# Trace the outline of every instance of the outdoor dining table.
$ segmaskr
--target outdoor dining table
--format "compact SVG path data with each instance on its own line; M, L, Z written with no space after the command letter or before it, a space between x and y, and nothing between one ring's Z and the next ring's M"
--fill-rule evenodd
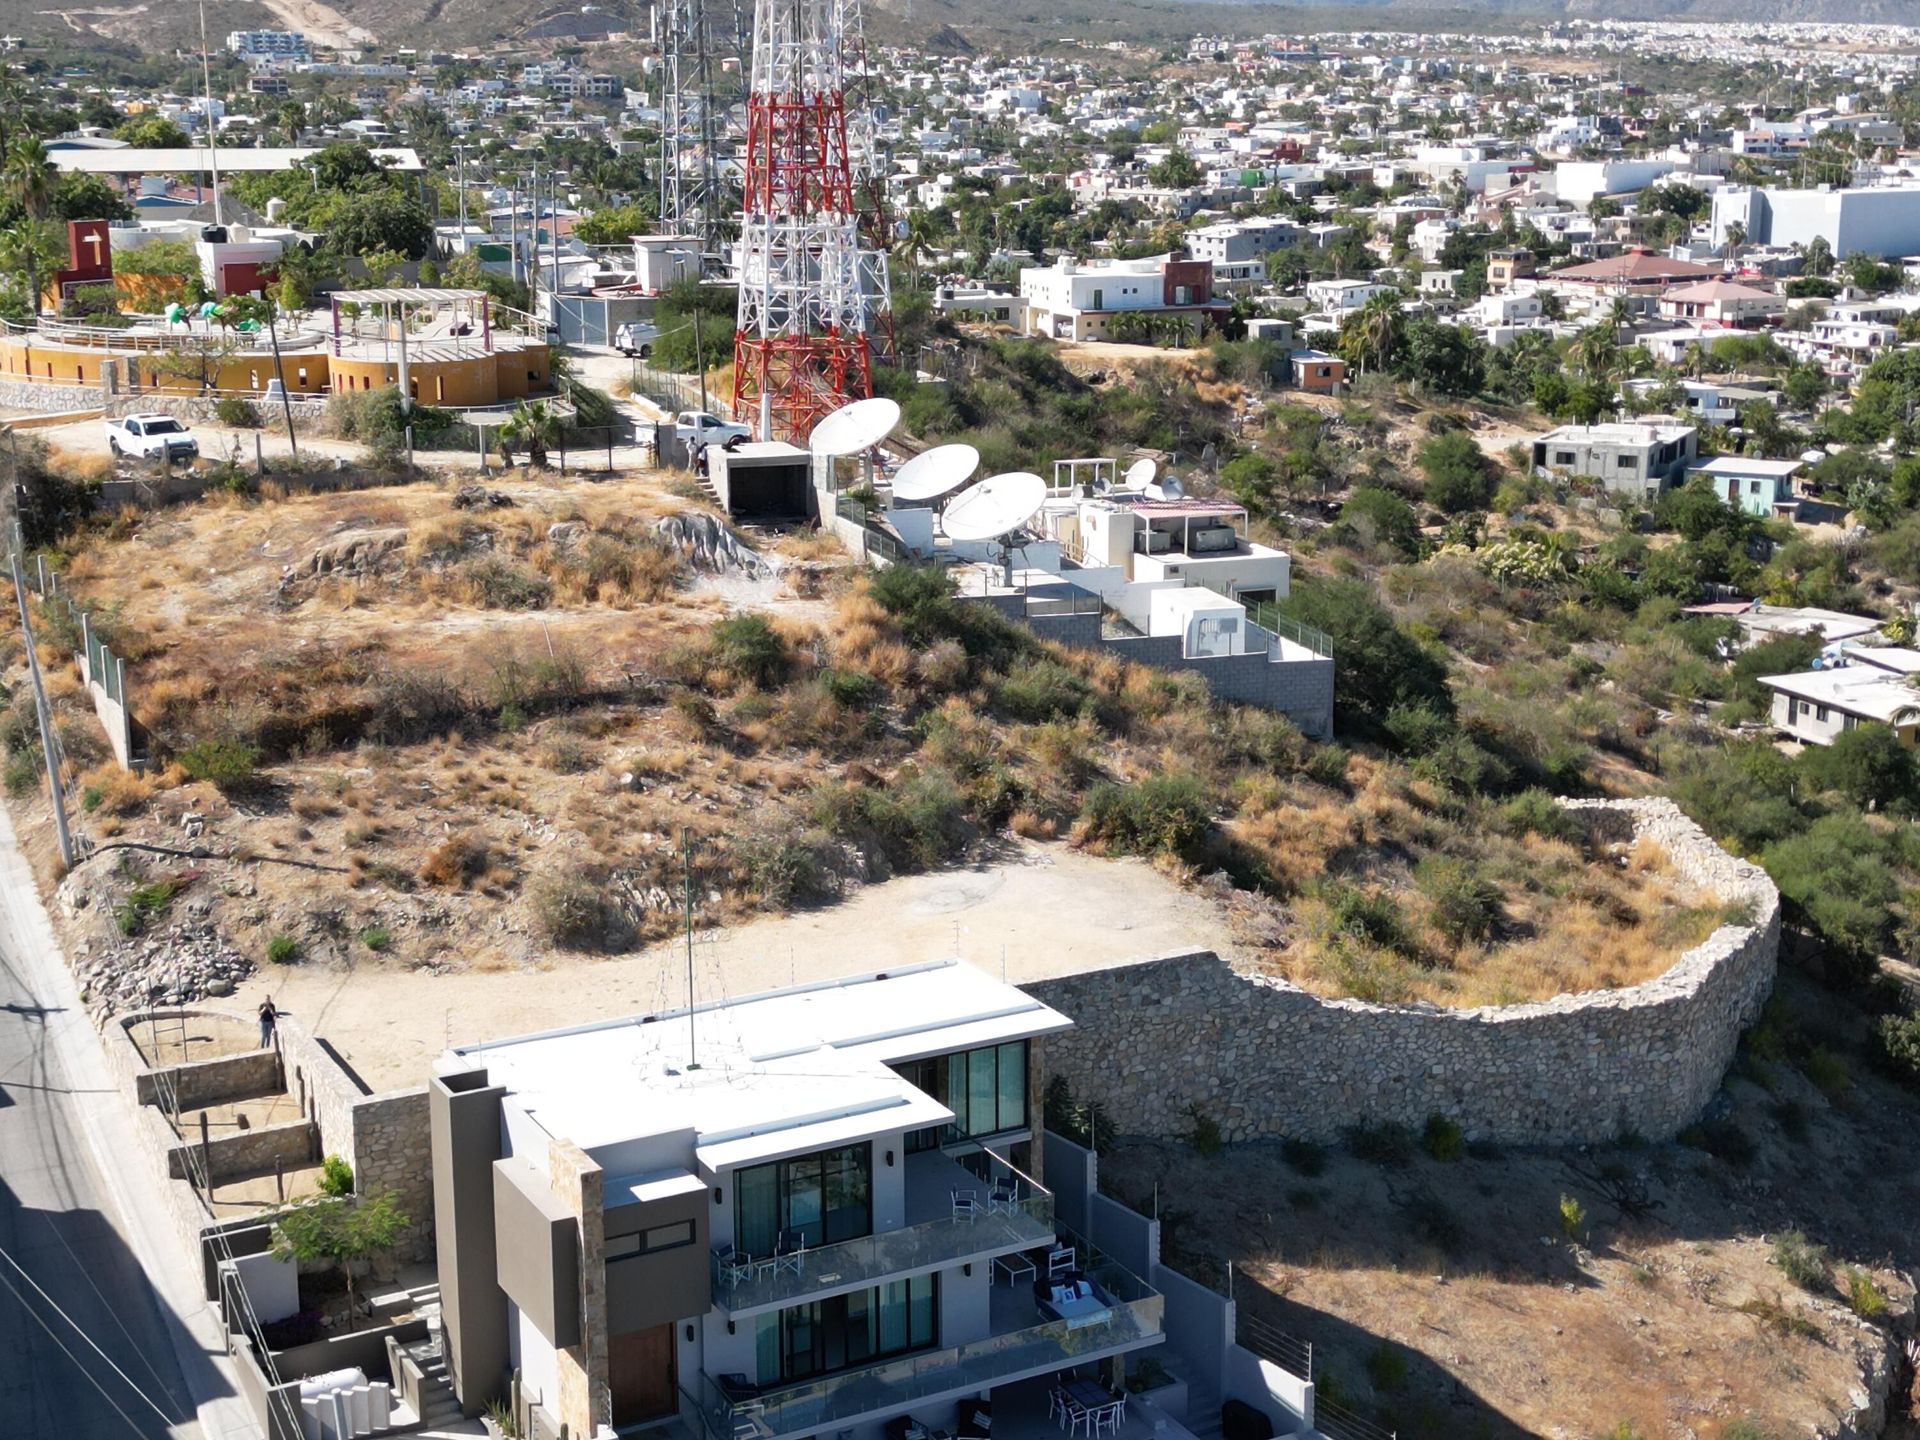
M1105 1387L1093 1381L1084 1379L1072 1379L1062 1386L1064 1393L1072 1400L1088 1410L1099 1410L1118 1403Z

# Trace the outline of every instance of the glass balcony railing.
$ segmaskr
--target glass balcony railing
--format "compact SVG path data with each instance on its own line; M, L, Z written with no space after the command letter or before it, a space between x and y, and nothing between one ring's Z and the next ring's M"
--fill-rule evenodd
M1085 1271L1104 1307L1066 1318L1050 1318L1030 1304L1016 1311L1025 1320L1039 1320L1000 1328L979 1340L750 1395L736 1386L724 1388L712 1377L701 1373L699 1395L689 1397L710 1440L774 1440L849 1426L862 1419L951 1395L976 1394L1003 1383L1061 1370L1161 1334L1164 1302L1160 1294L1117 1265L1102 1264Z
M1040 1190L1001 1200L990 1199L989 1187L981 1186L975 1212L954 1214L882 1233L776 1257L713 1256L713 1295L720 1308L735 1314L787 1303L823 1289L869 1285L888 1277L945 1266L970 1257L999 1255L1051 1245L1055 1237L1053 1195Z

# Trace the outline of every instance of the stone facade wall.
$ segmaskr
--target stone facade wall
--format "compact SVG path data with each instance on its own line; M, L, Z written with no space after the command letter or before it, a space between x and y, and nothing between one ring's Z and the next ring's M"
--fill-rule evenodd
M581 1343L557 1350L559 1396L544 1402L569 1434L584 1437L600 1434L599 1421L611 1419L611 1393L609 1387L603 1192L604 1173L588 1154L570 1141L555 1139L549 1144L549 1172L552 1191L579 1220Z
M396 1251L403 1261L431 1259L433 1253L431 1148L426 1088L370 1094L323 1045L294 1022L283 1018L276 1031L284 1060L287 1091L294 1096L302 1112L319 1129L321 1154L337 1154L352 1167L358 1193L392 1190L399 1205L413 1221Z
M280 1090L280 1058L272 1049L251 1051L156 1069L146 1069L128 1032L128 1025L141 1022L130 1021L109 1026L108 1045L124 1042L133 1053L133 1068L130 1072L137 1104L163 1106L175 1100L182 1111L197 1110L248 1098L274 1094Z
M1748 912L1688 951L1662 976L1622 990L1566 995L1541 1003L1459 1010L1321 999L1276 978L1240 974L1210 952L1183 954L1030 984L1026 990L1076 1020L1075 1029L1049 1039L1049 1071L1065 1077L1079 1098L1098 1098L1118 1131L1166 1137L1191 1132L1195 1112L1214 1118L1229 1141L1290 1136L1330 1140L1351 1124L1390 1122L1417 1128L1433 1113L1447 1114L1472 1137L1514 1143L1600 1143L1628 1130L1667 1139L1695 1119L1720 1085L1740 1033L1756 1019L1774 981L1780 924L1778 893L1763 871L1724 852L1665 799L1568 803L1662 845L1680 878Z
M317 1134L312 1123L304 1120L243 1131L226 1132L209 1137L203 1151L207 1173L216 1181L235 1176L265 1174L278 1162L288 1169L298 1169L314 1163ZM168 1175L175 1180L188 1178L191 1168L197 1170L196 1156L203 1148L192 1131L168 1152Z
M216 409L221 397L142 390L116 393L104 400L105 413L112 418L135 414L166 413L187 424L218 424ZM296 434L316 433L323 427L327 406L321 401L295 399L290 406ZM262 429L285 435L286 412L279 400L253 396L251 400L260 419ZM94 391L92 405L101 406L103 402L100 391ZM251 459L251 444L242 440L246 459ZM212 448L202 451L209 458L219 458Z
M39 413L63 413L79 411L100 411L103 406L103 393L98 385L69 385L46 382L37 383L13 379L0 381L0 407Z

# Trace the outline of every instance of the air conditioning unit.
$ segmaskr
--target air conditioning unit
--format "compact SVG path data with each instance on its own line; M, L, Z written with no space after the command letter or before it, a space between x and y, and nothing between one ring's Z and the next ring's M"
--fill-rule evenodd
M1149 529L1139 537L1144 553L1151 554L1169 553L1173 550L1175 537L1172 532Z
M1214 554L1234 551L1238 543L1238 533L1229 526L1208 526L1191 531L1189 538L1189 554Z

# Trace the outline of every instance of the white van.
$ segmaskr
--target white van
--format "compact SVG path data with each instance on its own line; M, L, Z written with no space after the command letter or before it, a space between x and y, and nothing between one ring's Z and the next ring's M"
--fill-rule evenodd
M656 326L648 322L627 322L617 327L613 340L613 346L623 354L632 357L649 358L659 333Z

